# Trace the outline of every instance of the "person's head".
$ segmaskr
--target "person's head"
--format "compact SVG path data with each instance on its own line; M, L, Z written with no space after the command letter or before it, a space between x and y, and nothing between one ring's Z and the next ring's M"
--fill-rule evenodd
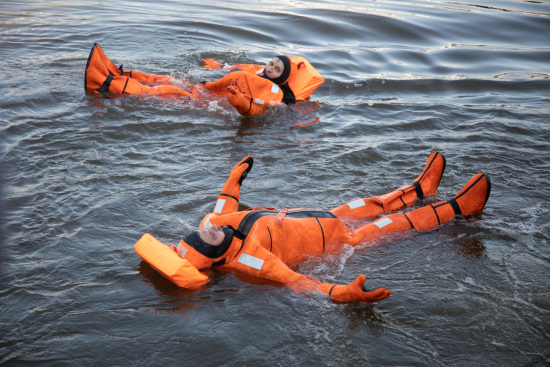
M202 254L211 258L216 258L223 255L231 245L235 232L235 230L229 226L220 227L216 225L213 225L206 228L200 228L192 232L181 240Z
M268 62L265 66L265 70L266 76L267 76L272 79L274 79L280 77L284 70L285 69L284 64L281 59L278 58L280 57L274 57L273 59Z
M289 56L283 55L278 55L266 64L264 68L264 77L269 80L276 84L280 85L286 83L297 69L296 64Z
M217 246L221 244L225 237L225 233L221 227L213 225L208 228L200 228L194 232L199 236L199 238L203 241L208 244L213 246Z

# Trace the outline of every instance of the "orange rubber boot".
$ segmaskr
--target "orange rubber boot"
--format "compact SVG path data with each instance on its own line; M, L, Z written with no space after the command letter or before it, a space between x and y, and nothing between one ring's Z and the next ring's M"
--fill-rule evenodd
M446 167L446 161L443 155L437 152L434 152L430 154L423 172L410 184L414 186L419 198L429 195L435 194L439 185L442 176ZM420 188L416 187L415 183L419 184Z
M491 187L491 183L489 177L482 173L478 173L460 190L458 194L453 197L450 201L455 208L455 201L459 209L455 209L455 212L459 210L461 215L468 216L482 211L490 195Z
M90 54L95 52L98 53L103 63L109 72L111 74L115 76L118 75L123 75L122 64L118 67L106 56L101 47L98 43L94 43L94 46L93 46Z
M478 173L450 200L427 206L405 214L411 223L414 229L424 231L433 229L439 225L448 221L457 215L468 216L482 211L489 197L491 189L491 183L489 178L483 173Z
M98 45L95 43L91 50L86 64L84 85L85 89L91 89L95 91L101 87L107 78L110 74L109 70L102 60L100 52L98 52Z
M330 211L340 218L347 218L353 220L362 220L369 219L384 213L387 213L407 207L414 203L417 199L429 195L435 194L446 166L446 161L443 155L437 152L432 152L429 157L422 173L409 185L401 187L385 195L371 197L364 199L358 199Z

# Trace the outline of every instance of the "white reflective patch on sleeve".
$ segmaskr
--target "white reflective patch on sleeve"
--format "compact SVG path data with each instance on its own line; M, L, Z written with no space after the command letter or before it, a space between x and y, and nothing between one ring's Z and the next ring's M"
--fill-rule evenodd
M265 102L262 100L256 99L252 100L255 101L253 102L261 105L264 105Z
M187 248L185 247L180 243L178 243L177 250L180 257L180 258L184 258L187 251Z
M207 219L204 223L204 228L210 228L212 225L209 219Z
M215 207L214 212L215 213L221 213L223 208L226 201L225 199L218 199L218 200Z
M390 219L388 218L384 218L374 223L378 228L382 228L394 222Z
M365 203L363 199L358 199L346 204L351 208L349 209L354 209L365 205Z
M254 268L258 270L261 270L264 262L265 261L261 259L244 253L239 257L238 262L244 265Z
M272 84L271 93L278 94L279 90L280 90L280 88L277 84L273 83Z

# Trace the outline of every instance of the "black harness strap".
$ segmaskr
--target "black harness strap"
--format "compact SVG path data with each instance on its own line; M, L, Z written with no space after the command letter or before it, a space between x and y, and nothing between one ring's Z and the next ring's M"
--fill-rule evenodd
M253 96L252 98L251 96L250 101L249 109L244 113L242 114L244 115L246 114L251 110L253 101ZM248 88L249 92L251 95L252 97L252 91L251 89L247 78L245 74L245 78Z
M330 290L328 294L328 296L332 298L331 294L333 290L336 285L333 285Z
M97 89L97 92L101 93L108 92L111 83L113 79L113 75L109 74L106 79L101 86L101 87Z
M212 263L211 267L215 267L224 265L226 261L226 258L223 258L220 260Z
M319 217L315 217L316 221L317 219L317 223L318 223L321 230L321 232L323 240L323 253L325 253L325 238L324 231L320 222L318 218Z
M416 229L409 218L407 214L408 213L404 213L404 215L409 223L412 229L416 230Z
M438 221L438 225L440 225L441 224L439 216L434 206L432 205L429 206L433 209L433 210L435 214Z
M231 198L238 202L240 201L235 197L231 195L221 193L219 196L223 196Z
M122 94L126 94L124 93L129 94L125 92L125 90L128 84L130 78L126 78L126 81L124 87L122 91Z
M462 215L461 210L456 200L457 199L453 199L455 198L451 199L447 202L450 204L454 211L455 215Z
M273 242L272 235L270 230L268 226L267 229L269 234L270 240L270 252L272 252Z
M424 195L421 187L420 183L416 181L415 181L410 184L415 188L417 195L418 198L423 198Z

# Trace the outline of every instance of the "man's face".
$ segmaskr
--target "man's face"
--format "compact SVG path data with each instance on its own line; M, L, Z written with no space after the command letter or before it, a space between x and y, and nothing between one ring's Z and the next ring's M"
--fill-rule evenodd
M265 67L265 71L267 76L272 79L277 78L281 75L284 70L284 64L279 58L275 57L272 60L267 63Z
M199 228L196 232L202 240L208 244L215 246L219 245L225 239L225 234L220 226L213 225L208 228Z

